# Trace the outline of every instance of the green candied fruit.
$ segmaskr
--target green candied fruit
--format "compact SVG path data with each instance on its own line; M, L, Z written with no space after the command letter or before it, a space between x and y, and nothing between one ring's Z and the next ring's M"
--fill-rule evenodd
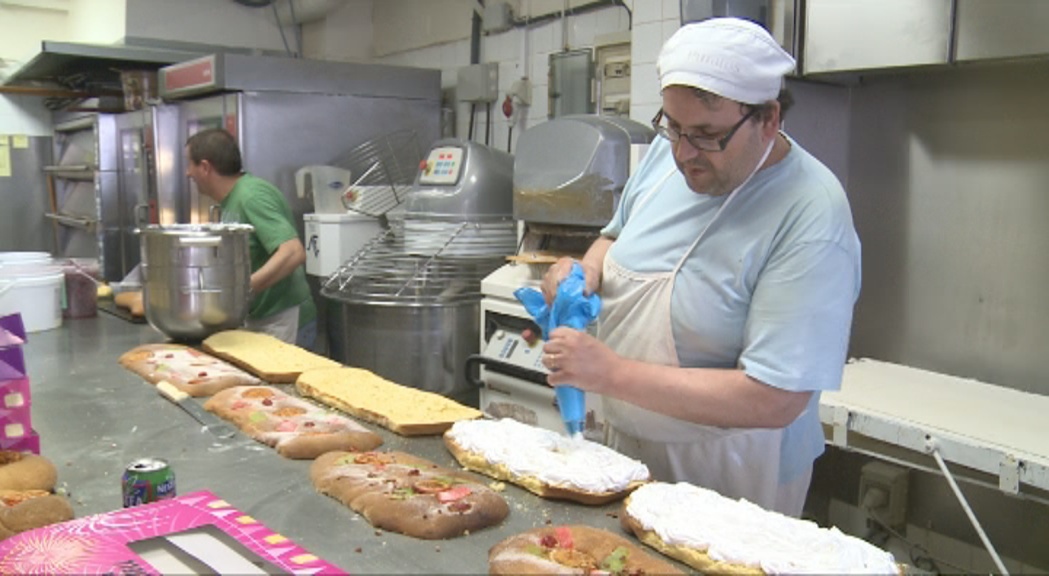
M629 552L625 547L621 546L613 550L601 563L601 568L613 573L620 573L625 569L626 559L629 553Z

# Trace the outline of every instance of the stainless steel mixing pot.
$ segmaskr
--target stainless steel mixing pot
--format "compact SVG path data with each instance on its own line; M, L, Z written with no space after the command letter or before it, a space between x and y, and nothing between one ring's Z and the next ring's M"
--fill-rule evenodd
M248 313L250 276L249 239L253 226L240 224L211 224L207 225L152 225L139 231L142 237L142 270L146 318L153 327L175 340L192 341L200 340L216 332L241 327Z

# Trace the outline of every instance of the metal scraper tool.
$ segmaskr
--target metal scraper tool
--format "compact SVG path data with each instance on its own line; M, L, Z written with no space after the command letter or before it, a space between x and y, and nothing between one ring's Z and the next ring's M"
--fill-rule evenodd
M166 381L161 381L155 386L160 394L181 408L199 422L210 432L220 438L229 438L236 434L237 430L193 401L188 394Z

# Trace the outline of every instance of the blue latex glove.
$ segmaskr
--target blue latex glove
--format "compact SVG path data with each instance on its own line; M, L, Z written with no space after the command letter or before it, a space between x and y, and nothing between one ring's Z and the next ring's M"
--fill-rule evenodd
M601 305L600 297L595 294L585 296L585 274L580 264L574 262L569 274L559 285L553 303L548 307L541 292L532 288L520 288L514 292L515 297L520 301L541 329L543 341L548 340L550 334L556 327L563 326L582 330L599 316ZM585 397L583 391L573 386L563 385L555 388L562 418L570 435L581 434L585 423Z

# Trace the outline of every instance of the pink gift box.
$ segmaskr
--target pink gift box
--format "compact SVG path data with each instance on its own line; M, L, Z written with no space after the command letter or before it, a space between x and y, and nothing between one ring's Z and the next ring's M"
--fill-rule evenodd
M13 347L0 348L0 384L12 380L23 379L26 375L25 370L24 359L21 346L11 346Z
M10 410L29 406L31 402L29 379L25 378L20 378L11 380L0 381L0 410Z
M9 409L4 409L0 408L0 442L9 441L16 441L27 436L32 432L30 406L26 404L20 407Z
M0 438L0 450L6 450L20 452L28 452L40 455L40 439L38 434L32 428L27 428L27 432L24 436L16 438Z
M15 314L0 317L0 349L7 348L13 346L20 346L24 344L26 340L26 334L23 322L20 314Z
M229 573L227 554L231 551L271 573L318 574L346 574L340 568L314 555L206 490L173 498L22 532L0 542L0 573L97 574L159 574L165 569L179 572L163 562L170 556L203 573ZM178 552L165 555L173 547L179 548Z

